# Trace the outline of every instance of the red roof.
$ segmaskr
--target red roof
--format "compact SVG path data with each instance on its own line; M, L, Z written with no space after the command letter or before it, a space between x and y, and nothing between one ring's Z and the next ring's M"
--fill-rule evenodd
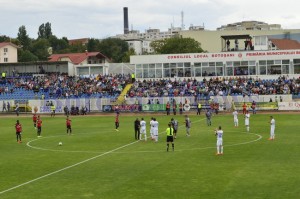
M108 60L109 60L106 56L99 52L87 52L85 53L77 53L59 54L54 54L50 56L48 61L50 62L61 61L62 58L69 58L72 63L75 64L79 64L81 63L89 57L93 57L104 58Z
M88 42L88 38L82 38L80 39L76 39L68 40L69 44L69 45L80 44L87 44Z
M270 39L270 40L278 49L283 50L296 49L300 49L300 44L299 42L295 40L285 39Z
M3 42L1 43L0 44L0 48L5 46L10 45L16 48L20 48L18 46L10 42Z

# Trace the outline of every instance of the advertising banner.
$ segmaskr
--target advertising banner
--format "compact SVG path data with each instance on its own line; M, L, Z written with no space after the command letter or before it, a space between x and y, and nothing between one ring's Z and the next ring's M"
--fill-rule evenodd
M279 109L280 110L287 110L296 111L300 111L300 102L280 102L278 103Z
M141 105L137 105L133 104L134 105L103 105L102 109L104 113L105 112L117 112L115 111L124 112L135 112L140 111L142 110L142 106Z

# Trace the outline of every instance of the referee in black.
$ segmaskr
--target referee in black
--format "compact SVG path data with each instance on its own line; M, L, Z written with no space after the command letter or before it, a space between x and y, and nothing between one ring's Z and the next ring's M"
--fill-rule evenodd
M166 138L167 144L167 153L169 150L169 145L171 142L172 146L172 150L174 151L174 139L173 135L174 133L174 129L172 128L172 124L170 123L168 123L168 128L166 130L167 140Z

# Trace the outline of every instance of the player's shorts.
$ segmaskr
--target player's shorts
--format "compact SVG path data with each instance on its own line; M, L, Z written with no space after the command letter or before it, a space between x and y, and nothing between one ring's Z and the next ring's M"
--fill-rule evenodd
M219 146L223 145L223 140L221 139L217 139L217 146Z
M249 126L249 121L245 121L245 125L248 126Z
M142 134L146 134L146 129L141 129L140 133Z
M158 129L154 129L153 131L153 135L156 136L158 136Z
M234 122L237 123L238 123L238 119L234 119Z
M173 142L174 139L173 136L167 136L167 137L166 141L169 142Z
M71 129L71 125L67 125L67 129Z

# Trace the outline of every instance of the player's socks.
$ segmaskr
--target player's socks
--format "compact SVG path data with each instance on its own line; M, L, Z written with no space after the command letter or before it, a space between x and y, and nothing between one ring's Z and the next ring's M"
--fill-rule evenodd
M249 132L250 128L251 127L247 127L247 132Z
M167 144L167 153L169 150L169 144Z
M172 149L174 152L174 143L172 143Z
M221 146L221 154L223 154L223 146Z

